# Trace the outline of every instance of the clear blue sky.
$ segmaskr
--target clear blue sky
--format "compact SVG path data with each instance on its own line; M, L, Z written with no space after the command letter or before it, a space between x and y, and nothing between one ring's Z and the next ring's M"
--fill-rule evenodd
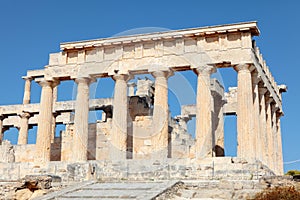
M48 61L48 53L59 51L59 43L69 41L108 37L129 29L144 27L160 27L170 29L176 29L233 23L253 20L257 21L262 35L256 38L257 44L260 48L277 82L288 85L288 92L283 97L285 115L282 119L282 128L284 160L288 161L300 159L299 148L300 144L299 119L300 108L298 104L300 95L299 82L300 67L298 65L300 41L299 37L300 27L300 3L296 1L281 1L277 0L269 1L260 1L256 0L248 1L192 1L188 0L182 1L164 1L160 0L144 1L104 1L88 0L84 1L64 0L38 1L28 0L24 1L8 0L0 0L0 65L1 69L0 78L0 105L22 103L24 83L21 77L30 69L41 69ZM300 162L293 164L285 165L285 170L294 169L300 169ZM235 75L224 80L226 86L233 86ZM32 96L37 103L39 97L38 92ZM38 91L38 87L34 87Z

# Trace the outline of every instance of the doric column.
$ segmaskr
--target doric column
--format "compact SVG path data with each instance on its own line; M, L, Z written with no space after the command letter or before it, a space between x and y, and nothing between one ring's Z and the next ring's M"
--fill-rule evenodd
M210 75L216 71L215 67L207 65L202 67L198 67L196 70L198 78L197 88L196 109L196 145L195 143L196 151L196 158L200 158L211 157L213 156L213 150L212 125L212 115L211 113L213 109L212 97L211 93L210 84Z
M266 127L268 146L267 150L268 152L268 164L267 162L268 167L272 170L274 170L273 161L274 155L272 131L272 116L271 103L273 102L273 98L269 97L267 97L266 100L266 110L267 114Z
M268 158L269 154L268 149L268 139L267 130L266 123L267 125L266 118L266 107L265 94L267 91L267 89L265 88L259 88L260 109L259 115L260 114L259 118L260 126L260 135L261 147L262 157L262 161L264 164L268 164Z
M24 95L23 100L23 104L30 104L31 88L31 84L32 78L30 77L26 77L24 78L25 82Z
M135 88L136 84L134 82L130 82L129 84L128 82L128 96L134 96L135 94Z
M242 157L246 158L253 157L253 151L254 153L253 144L254 146L253 137L254 137L253 132L253 94L252 88L251 71L250 69L251 65L247 64L242 64L235 66L235 69L238 73L238 78L237 101L237 138L238 142L237 153L238 157Z
M128 108L127 85L127 81L131 79L130 75L117 74L112 77L115 81L114 97L113 106L112 128L111 137L111 143L112 147L110 153L111 153L110 157L114 160L119 160L126 159L127 142L127 134L128 112Z
M20 126L18 139L18 143L19 145L23 144L27 144L28 138L28 122L31 115L29 115L31 114L27 112L23 112L19 115L21 119Z
M56 118L58 114L54 112L52 118L52 128L51 139L51 143L55 142L54 141L56 130ZM58 86L54 86L56 87L53 87L53 109L55 109L55 105L57 101L57 92Z
M168 121L169 117L168 94L168 77L172 76L174 72L170 71L155 71L157 72L152 72L152 75L155 79L154 103L153 110L153 119L152 124L153 130L152 132L154 141L153 148L155 152L155 153L160 154L162 158L167 158L168 152Z
M262 160L262 150L260 136L261 136L260 127L260 120L259 122L260 117L259 96L258 84L259 80L258 74L255 70L253 73L252 71L252 80L253 98L253 136L254 144L253 149L254 147L254 157L257 159Z
M85 78L78 78L74 81L77 83L77 92L75 108L74 127L75 132L73 136L73 160L76 161L86 161L87 159L88 141L88 129L89 107L89 86L91 82L90 78L83 77Z
M277 127L277 113L276 115L278 108L275 104L273 104L271 105L272 119L272 137L273 153L273 169L276 174L278 174L278 159L277 161L278 155L278 144Z
M3 137L3 133L4 135L3 130L3 120L6 118L2 115L0 115L0 145L2 145Z
M283 163L282 146L281 128L280 116L281 118L282 114L281 112L277 112L276 125L277 123L277 135L278 151L277 149L278 154L277 161L278 171L278 175L282 175L284 174Z
M40 107L40 111L38 119L38 126L36 144L36 151L34 161L38 164L42 164L50 161L50 152L51 142L52 122L53 100L53 87L60 82L56 81L50 81L44 80L38 83L42 86L41 96Z

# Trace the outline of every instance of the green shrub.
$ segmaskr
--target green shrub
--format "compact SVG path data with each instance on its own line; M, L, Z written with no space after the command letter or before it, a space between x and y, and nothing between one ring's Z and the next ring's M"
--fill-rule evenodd
M289 175L293 176L296 175L300 175L300 171L296 170L290 170L284 175Z
M265 189L265 190L261 192L256 194L253 200L300 200L300 192L295 189L295 187L291 186L289 187L278 187Z

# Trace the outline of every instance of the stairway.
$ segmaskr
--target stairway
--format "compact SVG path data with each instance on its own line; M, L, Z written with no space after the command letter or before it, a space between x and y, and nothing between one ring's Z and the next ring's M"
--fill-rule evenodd
M132 200L137 199L150 200L165 192L175 186L179 181L172 181L134 182L127 181L121 182L108 182L102 183L100 182L90 181L88 182L84 182L64 189L60 191L54 192L35 199L38 200L77 200L81 199L94 200L98 199L105 200Z

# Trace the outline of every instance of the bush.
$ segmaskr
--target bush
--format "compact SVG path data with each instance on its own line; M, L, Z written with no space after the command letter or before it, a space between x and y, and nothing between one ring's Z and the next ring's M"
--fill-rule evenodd
M300 171L296 170L290 170L284 175L288 175L292 176L296 175L300 175Z
M265 190L255 195L255 196L253 200L300 200L300 192L295 189L295 187L291 186L289 187L278 187L265 189Z

